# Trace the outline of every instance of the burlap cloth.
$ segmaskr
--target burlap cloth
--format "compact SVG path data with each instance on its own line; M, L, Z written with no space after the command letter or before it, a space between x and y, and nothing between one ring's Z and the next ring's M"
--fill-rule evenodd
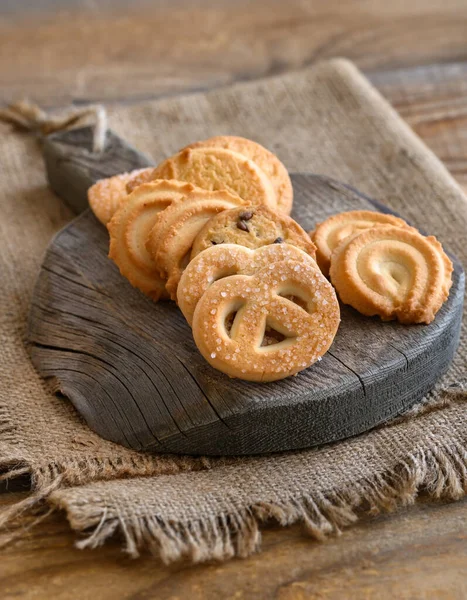
M247 555L259 546L259 524L271 518L285 525L300 520L314 537L321 537L356 520L361 511L387 510L412 501L422 487L431 497L460 498L466 490L467 466L467 343L465 318L460 348L451 369L428 400L428 407L362 436L318 449L261 457L223 460L154 456L136 453L101 439L82 422L68 401L51 396L31 365L24 344L28 308L42 256L52 235L73 217L67 208L47 189L39 145L30 137L11 133L8 127L0 124L1 203L0 240L0 464L7 477L30 472L34 489L28 498L0 514L0 525L8 525L18 514L40 503L64 508L73 529L86 533L79 546L96 547L118 530L122 534L127 549L133 556L144 546L152 548L167 562L186 554L194 560ZM110 126L158 161L189 142L216 134L238 134L255 139L277 153L289 169L325 174L350 184L387 204L423 229L434 234L467 265L467 200L443 166L349 62L332 60L299 73L217 91L111 110Z

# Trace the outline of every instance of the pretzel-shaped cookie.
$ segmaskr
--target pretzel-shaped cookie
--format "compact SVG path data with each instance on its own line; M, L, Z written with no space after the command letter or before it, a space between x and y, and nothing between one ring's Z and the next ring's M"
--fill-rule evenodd
M333 288L319 270L308 262L289 260L273 263L252 275L233 275L214 282L206 291L197 304L193 319L193 335L196 344L201 353L212 366L230 376L253 381L272 381L288 377L306 368L321 358L330 347L339 326L339 305ZM231 314L233 319L230 332L227 325ZM300 303L290 300L286 296L298 299Z
M444 252L440 243L433 237L424 237L414 229L404 229L397 227L376 227L356 234L344 240L332 254L330 275L331 280L343 302L352 306L363 314L369 316L378 315L384 320L398 319L401 323L430 323L443 303L447 299L452 282L451 276L453 268L451 261Z
M183 273L179 283L177 294L177 303L187 321L191 326L195 309L200 299L212 283L224 277L238 274L253 275L258 271L271 264L283 261L292 261L309 264L313 268L318 269L317 264L309 255L297 247L287 244L275 244L264 246L254 250L234 244L220 244L212 247L198 254L189 264Z
M337 214L330 217L316 226L314 231L310 232L310 237L317 247L317 261L323 273L327 276L329 272L331 256L333 251L344 239L353 234L372 227L385 225L406 228L411 228L404 220L389 214L380 213L375 211L359 210L361 211L350 211Z
M179 280L189 258L195 237L210 218L224 210L245 205L246 201L226 191L208 191L196 189L179 201L172 203L170 207L157 215L147 241L147 248L160 270L161 276L167 279L166 287L170 294L172 299L176 299L177 288Z
M157 215L175 201L179 200L196 189L191 184L175 181L160 180L141 185L132 192L117 210L108 225L110 240L109 256L118 266L122 275L126 277L134 287L136 287L156 301L160 298L167 296L164 279L160 276L160 272L153 259L147 250L145 243L152 228Z

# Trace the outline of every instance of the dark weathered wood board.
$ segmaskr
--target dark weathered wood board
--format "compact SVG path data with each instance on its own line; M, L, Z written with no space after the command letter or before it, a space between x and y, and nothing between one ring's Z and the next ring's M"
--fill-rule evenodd
M31 307L29 337L32 360L43 376L52 379L58 390L70 399L92 428L105 438L140 450L200 454L239 454L268 452L304 447L338 440L362 432L394 416L424 396L448 366L457 347L462 310L464 277L460 264L456 261L453 287L449 299L430 326L407 326L363 317L348 307L342 307L342 323L333 345L322 361L292 378L269 384L252 383L231 379L210 367L196 350L189 327L173 302L153 303L121 277L115 265L107 258L108 234L89 209L58 234L49 247L37 283ZM301 174L293 175L295 195L294 217L308 230L315 222L339 211L366 208L373 209L382 207L348 187L323 177ZM87 171L90 184L103 171L107 176L111 171L105 155L77 152L67 163L67 177L73 177L73 165L76 161L81 182ZM78 187L57 186L75 207L84 200ZM58 136L63 146L63 138L85 139L75 132ZM116 170L133 168L133 164L120 161ZM114 135L111 148L125 146ZM48 161L54 170L60 170L60 163ZM93 169L85 171L90 160Z

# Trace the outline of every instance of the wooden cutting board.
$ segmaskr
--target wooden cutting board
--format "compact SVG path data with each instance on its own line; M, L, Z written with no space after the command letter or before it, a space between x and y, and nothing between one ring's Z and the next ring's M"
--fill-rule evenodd
M407 326L365 317L342 305L342 322L332 347L322 360L294 377L272 383L254 383L232 379L213 369L197 351L188 325L173 302L153 303L121 277L115 265L108 258L108 233L88 208L56 236L48 248L37 282L30 310L29 343L32 360L42 376L51 382L55 390L70 399L92 429L105 438L138 450L211 455L253 454L301 448L336 441L360 433L389 420L421 399L449 366L458 344L463 302L464 274L460 263L453 257L455 268L450 296L432 324ZM78 212L87 206L86 190L97 179L150 164L150 160L110 132L105 153L96 156L91 151L91 130L83 129L49 137L44 149L50 186ZM295 196L293 217L307 230L331 214L351 209L389 210L360 193L325 177L308 174L293 174L292 178Z

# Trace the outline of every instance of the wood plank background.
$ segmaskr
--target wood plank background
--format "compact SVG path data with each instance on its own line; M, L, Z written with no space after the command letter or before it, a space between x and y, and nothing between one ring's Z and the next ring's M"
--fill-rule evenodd
M132 0L3 0L0 4L0 101L4 103L26 96L49 108L91 102L128 103L224 85L236 81L265 77L301 67L327 57L344 56L355 61L467 190L467 2L463 0L287 0ZM467 501L449 505L421 505L390 515L367 519L324 545L308 541L297 526L286 530L272 528L264 533L264 552L252 558L221 565L164 567L149 556L133 562L121 554L118 540L99 550L82 552L73 548L73 538L62 515L57 514L27 532L23 539L0 553L0 594L2 598L174 598L275 598L279 600L420 598L466 599L467 595L467 538L465 530ZM26 492L0 494L0 505L9 506ZM24 517L19 527L30 527L33 517ZM8 488L21 489L24 481Z
M467 535L464 527L467 501L445 505L419 504L411 509L362 521L339 537L320 544L306 538L297 525L287 529L271 528L263 534L263 552L246 560L233 560L224 564L163 566L148 555L134 561L122 554L117 542L96 550L79 551L73 547L67 523L59 514L38 525L17 543L1 553L0 586L2 599L20 599L113 600L117 599L140 600L259 600L273 598L277 600L464 600L467 596ZM23 526L30 526L32 518L23 519ZM0 496L0 507L5 501L5 496Z

